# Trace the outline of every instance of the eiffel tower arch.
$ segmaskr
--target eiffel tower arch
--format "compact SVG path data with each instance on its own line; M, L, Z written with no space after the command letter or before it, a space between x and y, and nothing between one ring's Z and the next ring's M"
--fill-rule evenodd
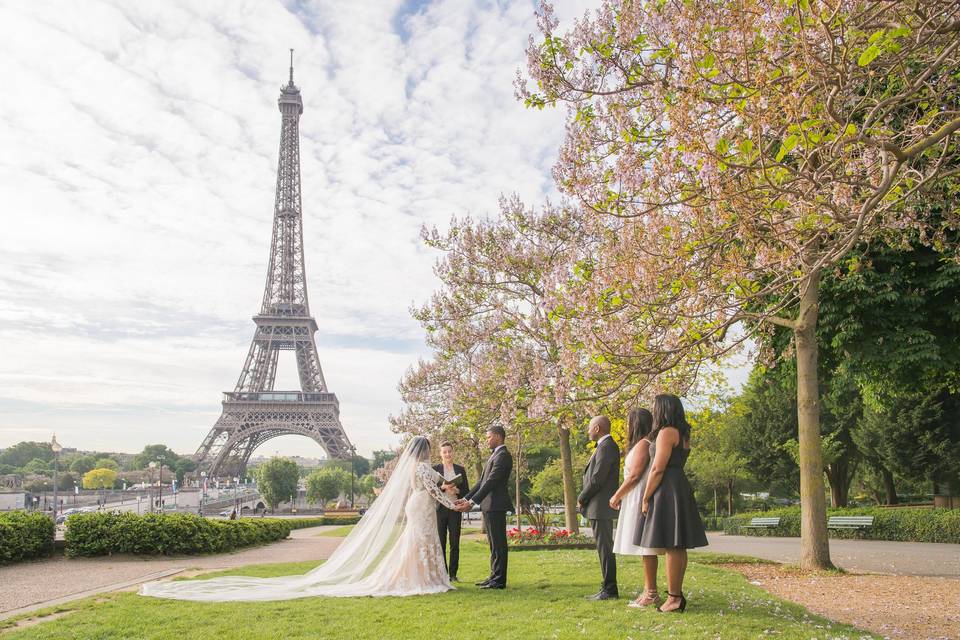
M331 458L350 458L353 448L340 422L337 396L328 390L318 356L314 336L318 328L309 308L304 260L299 142L299 120L303 110L300 92L293 80L292 49L289 82L282 88L278 103L281 114L281 134L271 246L265 288L260 312L253 318L256 328L243 368L233 391L224 393L221 415L194 455L199 471L206 471L209 477L238 475L243 472L254 450L270 439L283 435L300 435L316 440ZM274 389L279 351L294 351L300 386L298 390L280 391Z

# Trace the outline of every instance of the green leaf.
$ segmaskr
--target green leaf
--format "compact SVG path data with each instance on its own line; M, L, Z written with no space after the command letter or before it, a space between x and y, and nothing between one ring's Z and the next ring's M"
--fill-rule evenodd
M876 44L872 44L862 52L858 59L858 66L864 67L870 64L881 52L880 47Z
M776 161L780 161L791 151L796 147L800 139L798 135L794 134L786 138L780 148L776 157Z

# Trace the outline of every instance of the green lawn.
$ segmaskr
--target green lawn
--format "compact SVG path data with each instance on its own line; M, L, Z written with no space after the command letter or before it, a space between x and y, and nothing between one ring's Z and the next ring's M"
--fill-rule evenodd
M345 537L353 529L355 525L345 525L338 527L322 531L316 534L319 537Z
M2 634L4 640L39 638L127 639L132 638L182 640L189 638L214 638L218 640L334 638L388 640L399 638L451 637L505 639L578 638L756 638L770 636L808 640L815 638L876 638L868 633L812 615L799 606L781 601L747 582L740 574L710 565L729 558L703 554L690 564L686 586L690 606L685 614L660 614L651 609L635 610L626 608L627 599L600 603L584 601L583 597L598 590L599 572L597 557L593 551L529 551L510 555L510 587L504 591L483 591L465 582L455 591L438 595L404 598L355 599L317 598L271 603L197 603L145 598L131 592L109 594L74 602L48 611L70 611L62 617ZM472 581L487 576L488 561L483 544L469 540L463 544L461 576ZM303 572L313 567L314 562L250 566L221 574L271 576ZM641 579L638 559L620 562L620 583L624 596L633 592Z

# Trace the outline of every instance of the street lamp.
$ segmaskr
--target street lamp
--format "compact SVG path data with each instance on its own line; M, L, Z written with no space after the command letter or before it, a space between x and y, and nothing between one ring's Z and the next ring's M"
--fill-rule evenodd
M159 509L160 513L164 513L163 498L162 475L163 468L163 464L165 461L165 457L162 455L158 455L156 463L159 467L158 494L159 492L158 501ZM151 466L155 465L151 462Z
M154 497L155 493L151 490L148 490L148 496L150 500L150 511L152 514L155 510L155 503L156 501ZM150 475L150 483L152 487L153 481L153 470L157 467L157 463L155 461L151 461L147 464L150 470L149 477Z
M62 446L58 443L54 433L51 443L51 447L54 457L53 491L53 517L54 523L56 523L57 515L57 483L58 461L59 455L62 450Z
M355 467L355 460L356 456L355 447L351 446L351 454L352 452L351 461L351 510L355 509L354 508L354 489Z
M240 501L238 496L240 477L233 477L234 484L234 501L237 517L238 520L242 514L242 510L240 506Z
M203 516L203 503L205 495L206 489L206 480L207 474L205 470L200 472L201 479L200 494L200 498L199 515Z
M163 456L159 456L156 462L151 461L147 466L150 467L151 482L153 479L153 470L159 467L160 471L160 478L157 482L157 490L159 494L157 498L157 504L160 509L160 513L163 513ZM150 506L150 511L153 511L153 504L151 501Z

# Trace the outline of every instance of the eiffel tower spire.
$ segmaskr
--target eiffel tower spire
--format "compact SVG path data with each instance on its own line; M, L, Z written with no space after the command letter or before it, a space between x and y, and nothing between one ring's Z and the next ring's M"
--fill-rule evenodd
M299 141L299 121L303 108L300 92L293 82L292 48L289 84L282 88L278 104L281 115L281 135L276 187L273 233L267 279L261 311L262 315L292 315L309 316L309 312L302 238L302 210Z
M235 475L244 469L253 451L264 442L279 435L296 434L310 437L319 443L331 458L348 458L353 449L339 421L339 405L336 396L328 391L318 356L314 336L318 328L309 308L304 259L299 138L299 120L304 110L300 92L293 80L293 52L291 48L289 83L281 89L278 105L281 115L281 130L272 234L266 280L260 313L252 318L257 326L244 365L233 392L224 393L223 413L194 456L199 468L210 475ZM273 391L280 350L294 350L300 385L297 391Z

